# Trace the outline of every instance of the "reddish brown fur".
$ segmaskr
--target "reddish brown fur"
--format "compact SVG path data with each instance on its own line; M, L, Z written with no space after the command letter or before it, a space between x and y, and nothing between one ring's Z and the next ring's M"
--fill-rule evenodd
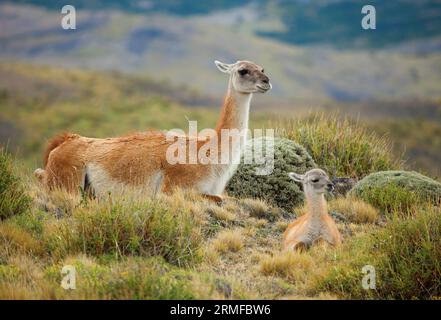
M231 95L227 95L225 98L223 108L222 108L219 120L216 126L216 132L218 133L218 137L222 136L221 135L220 133L222 129L229 129L237 127L235 126L236 122L234 108L235 110L235 103L234 99Z
M90 138L68 133L62 134L53 138L49 143L44 156L45 170L37 169L34 174L50 189L62 188L72 192L78 191L85 181L86 169L92 175L96 173L95 184L106 186L120 182L124 185L140 186L147 185L157 172L161 177L160 186L162 191L169 192L175 187L192 188L209 178L215 176L217 168L213 170L213 164L169 164L166 158L167 150L175 141L167 141L164 133L156 131L149 131L121 137L102 139ZM222 129L237 128L237 103L229 90L225 100L216 129L218 133ZM256 69L262 69L249 62L242 62L251 68L256 77L261 78L267 82L268 78ZM196 138L197 151L207 142L206 138L186 137L186 146ZM218 153L222 152L219 146ZM93 187L95 181L91 181Z
M66 132L64 133L58 134L58 135L54 137L49 141L44 153L43 160L44 158L44 167L46 168L50 152L66 141L72 134Z

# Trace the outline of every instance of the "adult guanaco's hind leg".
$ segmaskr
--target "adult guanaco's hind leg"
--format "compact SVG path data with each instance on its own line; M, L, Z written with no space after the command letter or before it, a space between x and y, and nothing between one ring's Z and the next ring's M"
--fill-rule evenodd
M224 201L222 197L214 195L202 194L202 198L203 197L211 201L220 206L224 203Z

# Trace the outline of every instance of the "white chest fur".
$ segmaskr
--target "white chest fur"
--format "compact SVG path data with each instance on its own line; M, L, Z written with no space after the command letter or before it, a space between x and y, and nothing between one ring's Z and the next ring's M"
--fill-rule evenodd
M208 176L203 180L199 183L198 188L200 193L206 194L217 195L221 195L230 179L236 171L240 162L241 153L243 149L244 141L243 139L238 145L233 146L229 163L225 164L219 164L213 165Z
M228 162L222 161L221 157L218 159L219 163L212 166L210 173L198 186L198 188L201 193L213 195L221 195L230 179L236 171L240 162L241 156L248 138L248 121L250 105L252 94L240 94L232 92L233 97L235 104L234 113L232 118L234 122L229 124L230 126L221 130L231 130L230 135L239 134L239 138L230 140L227 136L226 140L230 143L224 144L225 141L221 141L219 145L220 151L222 153L229 152ZM225 140L225 136L221 136L221 140Z

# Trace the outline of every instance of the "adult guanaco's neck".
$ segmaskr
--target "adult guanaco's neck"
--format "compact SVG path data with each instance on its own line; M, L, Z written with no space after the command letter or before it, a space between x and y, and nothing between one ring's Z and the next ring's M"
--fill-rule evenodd
M306 198L308 213L313 221L317 221L321 219L323 216L328 214L327 203L325 199L324 194L310 193L312 194L305 194Z
M228 89L221 112L220 117L216 126L216 131L219 137L220 137L222 129L237 129L241 131L248 128L248 124L250 105L252 93L245 93L237 92L234 88L230 78Z

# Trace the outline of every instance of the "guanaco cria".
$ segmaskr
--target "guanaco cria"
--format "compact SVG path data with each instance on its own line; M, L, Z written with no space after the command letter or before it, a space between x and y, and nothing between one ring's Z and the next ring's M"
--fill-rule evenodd
M306 201L307 212L291 223L285 231L284 236L283 245L284 249L306 249L319 240L324 240L332 245L336 246L341 244L341 236L335 223L328 213L327 204L324 195L326 191L332 191L334 185L323 170L319 169L313 169L303 174L299 174L292 172L288 174L290 178L297 182L302 183Z

